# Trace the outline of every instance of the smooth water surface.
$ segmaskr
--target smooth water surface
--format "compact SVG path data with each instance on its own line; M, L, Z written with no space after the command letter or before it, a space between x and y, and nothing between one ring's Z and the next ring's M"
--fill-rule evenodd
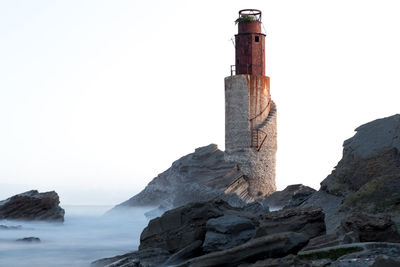
M0 220L0 225L14 226L21 225L21 229L0 229L0 267L20 267L24 266L35 267L60 266L77 267L89 266L92 261L100 258L109 257L129 252L137 249L141 232L148 222L144 214L149 209L137 208L133 209L120 216L116 215L110 216L103 216L104 212L111 208L103 206L66 206L65 223L57 223L29 222ZM18 242L15 240L26 237L37 237L41 239L40 243L34 243Z

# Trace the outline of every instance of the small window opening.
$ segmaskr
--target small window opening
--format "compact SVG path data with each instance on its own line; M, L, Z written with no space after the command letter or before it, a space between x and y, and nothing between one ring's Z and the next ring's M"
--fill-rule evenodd
M259 36L255 36L255 42L259 42Z

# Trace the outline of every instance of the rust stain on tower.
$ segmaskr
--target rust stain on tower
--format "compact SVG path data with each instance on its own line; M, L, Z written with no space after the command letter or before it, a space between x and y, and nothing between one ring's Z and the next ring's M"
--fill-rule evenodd
M265 40L266 35L262 32L261 11L256 9L245 9L239 11L239 18L235 21L238 25L238 32L235 36L235 74L231 71L231 76L225 78L225 160L237 163L240 169L244 174L248 183L248 194L254 199L261 199L276 190L275 179L275 168L277 144L277 129L276 125L277 113L276 107L270 96L270 78L265 75Z
M237 19L238 27L238 33L235 37L235 65L236 75L243 74L249 74L248 78L250 87L250 117L251 139L251 146L260 149L265 134L259 131L260 125L264 122L268 115L270 110L270 82L269 77L265 76L265 35L262 31L262 24L261 20L262 12L256 9L245 9L239 11L239 18Z
M252 9L239 10L238 27L238 33L235 37L236 55L236 74L242 74L265 75L265 34L262 33L261 28L261 11Z

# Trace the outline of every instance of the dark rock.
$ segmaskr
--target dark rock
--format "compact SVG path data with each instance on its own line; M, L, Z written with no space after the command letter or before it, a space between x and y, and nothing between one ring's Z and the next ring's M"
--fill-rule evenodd
M53 191L50 192L40 193L36 190L32 190L24 193L19 194L7 199L0 202L0 219L25 220L34 220L57 221L64 221L64 211L59 205L59 197L57 193Z
M354 136L343 143L343 156L334 170L321 184L321 190L335 195L346 196L357 191L365 184L379 177L389 175L398 175L400 171L400 157L399 153L400 147L400 115L398 114L393 116L373 121L358 127Z
M22 229L22 226L21 225L13 226L0 225L0 230L18 230Z
M398 260L400 253L400 244L395 243L377 242L369 242L365 243L356 243L329 247L307 251L302 251L298 253L298 257L314 262L315 260L328 259L332 261L328 266L343 267L351 267L355 266L357 267L372 266L376 260L382 257L387 259L390 258Z
M40 238L36 237L26 237L24 238L18 239L15 241L22 242L33 243L37 243L41 241Z
M210 252L228 249L233 247L244 243L253 237L255 233L255 226L250 219L237 216L230 215L227 215L211 219L207 221L206 228L207 230L203 246L203 250L206 252Z
M156 247L165 249L172 253L174 253L186 247L197 240L204 240L206 232L206 223L209 219L219 217L225 215L243 215L243 211L239 208L234 208L227 203L221 200L212 201L199 203L193 203L166 212L161 216L150 221L148 225L143 231L140 238L140 250L153 247L156 248Z
M374 261L374 263L370 266L373 267L399 267L400 265L400 259L396 259L385 256L378 256Z
M164 172L160 174L149 183L144 190L130 199L113 208L118 209L122 207L147 206L157 206L162 205L166 209L170 209L188 204L188 203L209 201L216 198L224 200L233 206L243 206L248 202L254 200L249 196L248 189L249 185L245 177L236 164L224 160L224 152L218 149L216 145L212 144L207 146L198 148L192 153L185 156L174 162L170 168Z
M277 191L272 194L268 196L262 201L263 205L270 207L274 209L280 209L284 207L291 208L289 207L294 207L298 206L310 197L316 190L310 187L299 184L291 185L286 187L283 191Z
M340 245L360 242L359 237L356 233L351 231L351 232L346 233L342 234L336 233L324 235L313 238L308 242L307 246L303 248L303 251L312 250L328 247Z
M317 206L322 208L325 215L325 221L326 229L327 233L332 233L339 225L342 218L344 218L347 214L339 214L337 213L343 201L343 197L335 196L320 190L311 195L309 199L308 199L299 206L308 207Z
M256 232L256 237L264 236L281 232L296 232L305 234L309 239L320 235L325 234L325 230L324 215L321 208L317 207L298 207L291 209L286 209L278 211L271 212L260 216L260 225Z
M190 259L201 255L202 251L201 247L203 242L199 240L196 240L196 241L186 247L182 249L170 256L166 262L162 265L168 266L175 265L183 262Z
M177 266L184 267L188 266L192 267L217 266L236 266L243 262L254 262L258 260L262 260L268 258L277 258L285 256L292 253L296 253L307 243L308 239L305 235L298 233L288 232L282 233L274 234L253 239L243 244L226 250L210 253L190 260Z
M314 264L312 265L307 261L298 258L297 256L293 255L289 255L282 258L271 258L255 262L255 263L240 264L238 267L267 267L265 266L272 267L313 267L320 266Z
M341 224L337 231L342 233L355 232L361 242L400 242L400 235L394 223L388 215L383 215L375 216L369 215L362 213L353 213L352 215L342 220Z
M393 147L385 147L377 150L367 158L357 156L350 152L346 153L344 148L344 153L343 157L339 162L334 171L325 180L321 182L321 190L325 191L331 194L341 196L347 197L348 195L358 191L365 185L370 182L372 182L376 179L383 176L394 176L398 177L400 172L400 155L398 149ZM398 182L397 183L397 187L399 187Z
M109 258L100 259L93 262L91 264L92 267L103 267L107 266L112 267L129 267L127 266L134 267L158 267L167 260L170 255L167 251L159 248L144 249L146 250L137 251Z
M255 215L259 215L270 212L269 211L269 207L259 202L256 201L249 203L245 206L243 208L244 211L251 213Z
M383 213L387 213L391 214L393 219L400 226L400 139L400 115L398 114L393 116L373 121L356 128L357 133L351 138L345 141L343 145L343 157L329 176L321 182L321 187L319 191L311 195L312 196L300 205L302 206L321 206L326 214L325 219L328 233L332 233L340 224L341 220L353 212Z
M348 195L340 209L345 212L348 211L360 211L372 213L381 213L385 212L390 213L394 212L399 213L400 209L400 173L395 175L385 175L377 177L363 185L358 191Z

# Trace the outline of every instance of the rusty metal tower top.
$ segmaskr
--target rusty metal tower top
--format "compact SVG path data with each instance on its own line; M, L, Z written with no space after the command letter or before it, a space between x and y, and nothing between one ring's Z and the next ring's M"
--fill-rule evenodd
M261 23L262 11L255 9L244 9L239 11L239 16L236 22L238 25L238 33L235 37L235 64L236 74L240 74L265 75L265 35L261 29Z

